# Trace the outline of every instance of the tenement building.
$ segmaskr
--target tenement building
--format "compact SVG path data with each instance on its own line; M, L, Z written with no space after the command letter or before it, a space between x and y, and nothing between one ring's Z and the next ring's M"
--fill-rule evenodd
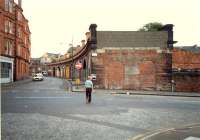
M24 17L22 8L21 7L21 0L18 0L18 3L15 3L14 0L1 0L0 3L0 53L1 57L0 61L1 65L1 83L5 83L23 79L28 77L29 75L29 68L31 48L30 37L30 32L28 24L28 20Z

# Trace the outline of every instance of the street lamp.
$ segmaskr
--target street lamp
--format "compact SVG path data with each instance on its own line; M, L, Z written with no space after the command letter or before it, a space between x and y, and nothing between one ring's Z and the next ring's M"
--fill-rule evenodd
M74 63L73 56L73 39L71 44L68 45L70 46L72 50L71 49L72 59L72 82L74 78L74 70L73 61Z
M71 68L72 72L72 82L74 78L74 70L73 66L74 68L73 64L74 60L73 55L73 47L74 49L73 44L73 36L72 38L72 43L69 44L69 48L70 46L72 50L71 49L72 61L72 70ZM60 45L62 45L66 43L60 42Z

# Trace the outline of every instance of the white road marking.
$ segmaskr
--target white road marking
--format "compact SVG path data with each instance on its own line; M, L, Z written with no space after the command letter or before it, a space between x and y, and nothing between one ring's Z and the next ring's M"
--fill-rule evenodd
M58 97L56 96L44 97L41 96L40 98L40 96L36 97L31 96L33 97L21 97L19 96L14 98L19 99L60 99L73 98L71 97Z
M141 139L142 140L147 140L149 138L164 132L166 132L174 129L173 127L172 129L162 130L160 131L159 129L158 131L153 133L150 135L148 135Z
M185 139L183 140L200 140L200 138L194 137L190 137L192 136L188 137Z
M172 100L170 101L175 101L188 103L200 103L200 101L196 100L197 101L191 100Z

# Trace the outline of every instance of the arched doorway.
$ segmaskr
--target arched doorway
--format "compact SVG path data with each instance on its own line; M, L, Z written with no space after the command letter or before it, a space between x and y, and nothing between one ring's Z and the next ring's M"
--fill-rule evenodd
M61 71L60 67L57 67L57 75L55 76L60 77L61 75Z

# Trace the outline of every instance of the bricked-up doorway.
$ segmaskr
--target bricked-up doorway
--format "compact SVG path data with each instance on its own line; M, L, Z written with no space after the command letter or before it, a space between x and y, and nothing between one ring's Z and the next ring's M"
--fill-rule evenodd
M85 81L87 78L87 67L86 62L87 61L83 60L83 64L82 75L82 79L80 80Z
M56 71L54 66L53 69L53 77L55 77L55 71Z

